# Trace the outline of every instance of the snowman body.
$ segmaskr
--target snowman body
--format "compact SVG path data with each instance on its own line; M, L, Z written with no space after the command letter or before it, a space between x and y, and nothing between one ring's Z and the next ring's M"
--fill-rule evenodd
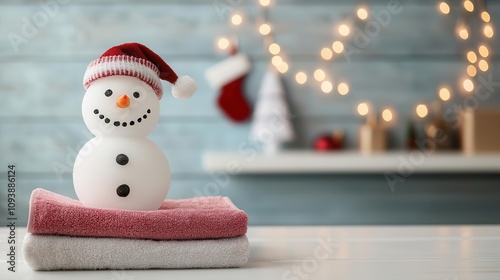
M91 132L96 136L84 145L77 156L73 170L73 179L75 191L82 204L92 207L137 210L158 210L166 197L170 183L170 173L168 161L161 150L147 136L157 124L159 117L159 100L152 88L138 78L126 76L110 76L98 80L92 83L85 94L82 104L82 113L85 123Z

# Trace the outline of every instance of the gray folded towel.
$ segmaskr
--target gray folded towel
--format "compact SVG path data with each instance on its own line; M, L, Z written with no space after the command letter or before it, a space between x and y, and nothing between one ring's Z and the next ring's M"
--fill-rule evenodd
M134 239L79 237L48 235L35 235L27 233L25 237L23 248L25 260L33 270L81 270L114 269L191 268L215 268L238 267L243 265L247 262L249 253L249 244L246 235L233 238L197 240L171 240L161 241Z

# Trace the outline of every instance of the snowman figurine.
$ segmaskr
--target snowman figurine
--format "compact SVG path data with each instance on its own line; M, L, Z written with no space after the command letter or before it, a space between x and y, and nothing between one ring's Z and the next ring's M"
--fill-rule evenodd
M76 158L73 170L73 180L76 193L82 204L91 207L149 211L147 210L158 210L166 197L170 183L170 173L168 161L162 150L146 137L158 123L162 88L161 79L171 83L173 96L177 98L190 98L196 90L195 82L188 76L179 77L158 55L143 45L136 43L127 43L109 49L99 58L90 63L84 75L84 87L86 91L82 104L82 113L85 124L95 137L83 146Z

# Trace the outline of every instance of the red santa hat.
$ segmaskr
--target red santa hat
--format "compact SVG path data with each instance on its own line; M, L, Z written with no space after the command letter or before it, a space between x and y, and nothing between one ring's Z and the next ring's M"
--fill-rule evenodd
M191 97L196 90L196 85L193 79L188 76L179 77L161 57L144 45L137 43L126 43L111 48L102 54L101 57L91 62L86 70L83 81L84 88L87 89L95 81L101 78L112 76L129 76L138 78L150 86L155 92L160 100L163 93L161 80L169 81L172 85L172 93L174 97L183 99Z

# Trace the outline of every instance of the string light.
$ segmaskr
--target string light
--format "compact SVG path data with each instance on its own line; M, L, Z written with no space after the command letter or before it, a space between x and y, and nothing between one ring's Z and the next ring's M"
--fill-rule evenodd
M467 40L469 36L469 33L465 25L464 25L460 27L458 33L459 37L464 40Z
M323 81L324 80L326 76L325 72L321 69L316 69L314 72L314 79L319 82Z
M302 84L306 83L307 81L307 75L303 72L298 72L295 77L295 78L297 82L297 83Z
M479 48L479 54L483 57L485 58L488 57L489 53L489 51L487 47L483 45L482 44Z
M481 14L481 19L485 22L487 23L490 22L490 16L488 12L487 11L483 11Z
M476 52L470 51L467 54L467 58L470 63L475 63L477 60L477 55L474 53Z
M382 117L384 121L389 122L393 120L393 111L392 113L391 109L387 108L385 109L384 109L382 113Z
M345 37L349 35L350 33L350 28L345 24L341 24L338 28L338 30L339 34Z
M472 64L478 62L477 67L482 71L487 71L489 67L488 62L484 59L478 59L478 54L483 58L487 58L490 54L489 50L485 45L479 46L477 55L474 51L467 52L467 60ZM282 73L286 73L289 69L289 66L280 55L281 49L278 44L273 43L267 48L272 56L271 63ZM325 80L326 76L325 71L321 69L316 69L313 75L315 80L321 83L321 90L325 93L330 93L333 89L333 82ZM331 48L323 48L320 53L322 58L326 60L332 59L334 53L341 54L344 50L344 44L340 41L334 41ZM491 19L488 12L484 11L480 13L481 18L484 24L482 29L484 36L491 39L494 35L493 25L489 23ZM470 32L469 27L463 23L457 27L457 34L461 39L466 40L470 37ZM418 104L415 109L417 114L420 118L425 118L429 113L427 105L423 104ZM441 87L438 92L439 98L443 101L448 101L451 97L451 91L446 87ZM382 112L382 119L387 122L393 121L395 114L391 108L385 108ZM338 26L338 32L341 36L346 37L350 35L352 30L347 24L344 23ZM358 7L356 11L356 16L361 20L367 20L369 13L365 7ZM295 74L295 79L298 84L305 84L308 80L307 73L300 71ZM271 26L267 23L262 23L258 29L259 33L265 36L270 34L272 30ZM364 116L369 113L369 108L368 103L364 102L357 105L357 110L360 115ZM463 88L468 92L474 91L474 82L469 78L465 78L462 83ZM447 15L451 11L450 6L447 2L441 1L438 6L439 11L443 14ZM337 89L340 95L347 95L349 91L348 83L342 82L337 85ZM233 14L230 19L231 23L236 26L241 25L244 19L241 14ZM230 41L226 38L220 38L217 43L219 49L226 49L230 47ZM475 8L473 1L469 0L464 0L463 6L467 12L473 12ZM478 71L474 65L467 65L467 73L470 77L474 77ZM271 3L271 0L258 0L259 4L264 7L268 7Z
M463 85L462 83L464 89L468 92L472 92L474 89L474 85L472 81L473 80L471 80L467 78L465 80L464 78Z
M338 85L337 89L340 95L347 95L349 92L349 87L346 82L342 82Z
M271 43L273 44L270 44L269 48L269 52L274 55L275 55L279 54L280 50L280 46L277 44L275 43Z
M231 23L236 26L240 25L243 21L243 19L241 15L239 14L236 14L232 15L231 19Z
M442 101L447 101L451 98L451 94L448 88L444 87L442 87L439 91L439 96Z
M465 9L469 12L473 12L474 10L474 4L469 0L465 0L467 1L464 1L463 5Z
M368 12L367 11L364 7L361 7L357 9L357 17L362 20L366 20L368 16Z
M450 9L449 5L445 2L441 2L439 5L439 8L440 12L446 15L449 14L450 10Z
M272 57L271 62L275 67L278 67L281 63L282 65L283 60L281 56L277 55L276 55Z
M266 7L270 5L270 0L259 0L259 4L264 7Z
M265 23L261 24L259 28L259 32L263 35L268 35L271 31L271 26L269 24Z
M325 93L330 93L333 89L333 84L329 81L323 81L321 84L321 90Z
M321 57L326 60L330 60L332 58L333 54L330 48L323 48L321 51Z
M335 53L339 54L343 52L344 48L344 47L343 43L339 41L335 41L332 45L332 48Z
M482 59L482 60L479 61L478 64L479 69L484 72L488 71L489 66L487 62L487 61Z
M428 113L428 109L426 105L424 104L420 104L416 106L416 111L417 115L421 118L425 118L426 117Z
M218 49L224 50L228 48L230 44L229 40L227 38L223 37L218 40L217 45L220 48Z
M279 72L284 73L289 70L289 65L278 55L281 51L280 45L273 43L268 46L269 51L273 56L271 62L277 68ZM344 50L344 44L340 41L334 41L331 48L322 48L320 54L323 59L328 60L333 58L334 53L341 54ZM321 82L321 90L325 93L330 93L333 89L333 82L325 80L326 75L323 69L315 69L313 76L316 81ZM458 36L464 40L468 39L470 35L467 25L463 24L457 29ZM420 104L416 106L416 112L419 117L424 118L429 114L426 104ZM394 120L394 112L389 108L382 110L382 116L383 120L388 122ZM341 36L348 37L351 33L351 28L346 24L341 24L338 28L338 32ZM451 96L450 89L443 87L439 91L439 98L444 101L450 100ZM304 84L308 81L307 73L300 71L295 74L295 80L300 84ZM356 16L361 20L367 19L369 15L366 7L359 7L356 11ZM337 85L337 89L340 95L347 95L349 92L349 87L347 83L343 82ZM272 27L267 23L264 23L259 26L259 33L263 35L270 35ZM494 36L493 26L489 24L483 25L483 32L486 37L491 38ZM438 6L440 12L444 14L449 14L451 10L447 2L441 1ZM471 92L474 88L474 83L469 78L463 79L463 86L466 91ZM364 102L359 104L357 108L360 115L367 115L369 111L368 104ZM239 25L243 23L243 16L236 14L231 17L231 23L235 25ZM472 51L469 51L466 56L470 63L476 63L478 59L478 55ZM475 10L474 3L469 0L463 1L464 9L470 12ZM486 46L481 45L478 50L478 54L485 58L489 56L489 51ZM487 71L489 66L485 59L479 60L478 67L483 71ZM471 77L476 75L477 71L474 65L468 65L467 72ZM481 14L481 19L486 23L490 22L490 14L484 10ZM219 40L219 48L225 48L229 47L229 42L226 38L227 43L223 40ZM260 5L266 7L270 5L271 0L259 0Z
M278 67L277 65L277 68L279 72L284 74L285 73L288 71L289 67L287 63L286 62L282 62Z
M471 77L472 77L476 76L477 72L476 67L473 65L468 65L467 68L467 74Z
M488 38L492 38L494 34L494 32L492 26L489 24L485 24L483 28L483 32L486 37Z
M364 116L368 114L369 112L369 108L367 103L363 102L364 103L359 103L357 107L357 111L359 115Z

